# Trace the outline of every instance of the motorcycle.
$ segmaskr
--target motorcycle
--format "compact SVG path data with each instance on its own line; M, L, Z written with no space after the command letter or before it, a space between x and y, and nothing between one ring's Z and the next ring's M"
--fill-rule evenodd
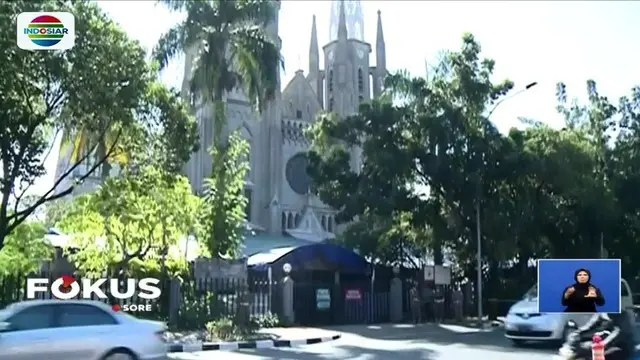
M554 355L553 360L588 360L590 359L584 358L578 358L571 348L564 345L559 349L558 354ZM612 332L604 330L604 331L597 332L592 335L597 336L604 340ZM571 324L568 324L569 327L575 328L575 326L571 326Z
M576 357L576 355L572 350L564 345L559 349L558 354L553 356L553 360L590 360L590 358L580 358ZM605 331L600 331L593 334L599 336L603 340L612 333L607 330L603 330ZM628 360L640 360L640 345L637 344L635 354ZM576 328L575 324L570 321L568 325L571 328Z

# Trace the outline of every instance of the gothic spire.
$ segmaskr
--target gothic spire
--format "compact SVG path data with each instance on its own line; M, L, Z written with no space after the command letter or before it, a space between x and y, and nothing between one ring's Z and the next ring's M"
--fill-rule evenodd
M340 0L340 1L331 1L330 24L329 42L334 41L338 39L338 25L340 17L340 12L344 13L348 39L356 39L364 42L364 17L361 2L358 0Z
M377 28L376 49L376 66L378 71L381 76L386 73L386 47L384 39L382 23L380 10L378 10Z
M316 17L317 16L313 15L312 24L310 45L309 54L309 74L317 74L319 71L319 48L317 36Z
M338 40L347 40L348 36L347 26L346 21L345 6L345 2L344 0L340 0L339 18L338 25Z
M377 20L377 35L376 40L377 44L381 44L380 43L384 44L384 39L382 23L381 16L381 12L379 9L377 12L378 17Z

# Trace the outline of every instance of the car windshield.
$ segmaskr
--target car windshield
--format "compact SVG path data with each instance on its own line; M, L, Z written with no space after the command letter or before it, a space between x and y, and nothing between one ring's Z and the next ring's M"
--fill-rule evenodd
M528 300L537 299L538 294L538 290L537 285L534 285L533 287L528 290L525 294L523 298Z

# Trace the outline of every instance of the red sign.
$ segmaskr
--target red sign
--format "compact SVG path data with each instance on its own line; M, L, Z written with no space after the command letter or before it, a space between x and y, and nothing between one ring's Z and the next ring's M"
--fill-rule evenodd
M360 290L361 289L347 289L345 292L345 300L361 300L362 298L362 294Z

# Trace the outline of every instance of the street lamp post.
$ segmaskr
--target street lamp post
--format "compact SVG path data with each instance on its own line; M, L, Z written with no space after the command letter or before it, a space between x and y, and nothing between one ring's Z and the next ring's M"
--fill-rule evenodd
M482 250L481 231L480 208L480 185L478 188L478 195L476 199L476 204L475 209L476 213L477 257L477 301L478 321L482 322L483 316L482 293ZM531 82L522 89L509 96L505 97L496 103L494 107L490 111L487 116L488 121L496 108L505 101L514 97L528 90L537 85L537 82ZM479 177L479 183L483 180Z

